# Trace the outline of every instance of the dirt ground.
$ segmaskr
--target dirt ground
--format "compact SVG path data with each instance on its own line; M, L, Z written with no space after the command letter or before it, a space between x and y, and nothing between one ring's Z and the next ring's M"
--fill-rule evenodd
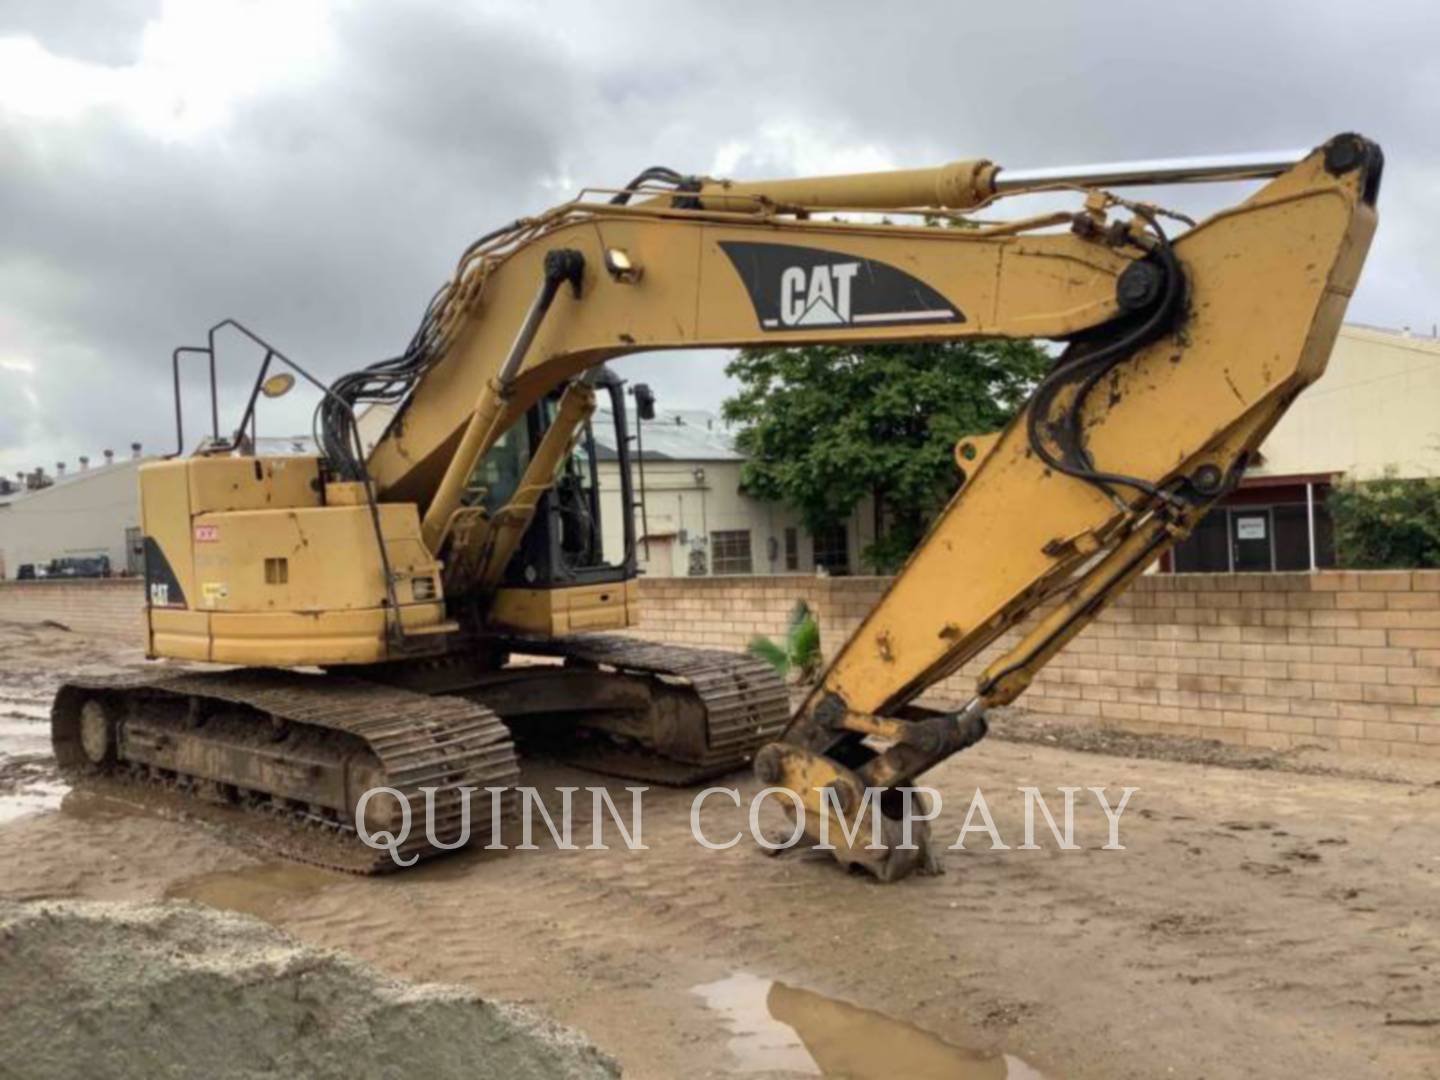
M1440 1077L1440 768L1310 751L1284 755L1238 752L1204 743L1040 727L1018 716L1001 719L993 736L925 778L947 798L934 830L947 845L958 835L978 786L1010 851L972 832L966 850L942 851L943 874L882 887L812 855L763 856L748 839L724 851L704 850L690 836L691 791L647 791L642 851L472 851L382 879L361 879L277 861L195 824L160 817L130 801L62 790L45 762L42 718L50 690L66 672L135 663L137 653L48 628L0 627L0 840L0 899L184 899L257 915L310 943L346 949L388 974L413 980L464 984L485 996L527 1003L585 1033L635 1077L795 1075L1017 1077ZM1056 807L1061 786L1137 788L1118 826L1125 851L1104 850L1107 822L1088 792L1077 800L1076 851L1059 851L1041 822L1037 850L1024 850L1024 785L1038 786ZM603 783L597 776L550 762L529 762L522 782L546 790ZM701 818L709 837L724 839L746 826L744 810L712 798ZM727 781L748 798L759 785L740 775Z

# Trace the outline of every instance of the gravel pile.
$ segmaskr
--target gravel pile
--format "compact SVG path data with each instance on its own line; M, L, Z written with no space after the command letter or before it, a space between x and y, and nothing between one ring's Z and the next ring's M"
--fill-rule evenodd
M517 1006L485 1001L464 988L396 982L343 955L309 948L260 921L188 905L56 902L0 903L0 1077L157 1079L162 1078L362 1078L441 1077L537 1080L616 1077L620 1068L580 1036Z

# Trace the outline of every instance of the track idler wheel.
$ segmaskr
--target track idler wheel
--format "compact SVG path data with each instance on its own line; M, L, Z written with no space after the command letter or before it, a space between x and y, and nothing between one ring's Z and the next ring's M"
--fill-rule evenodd
M95 766L108 765L116 759L116 724L106 705L101 699L92 697L85 702L80 711L79 726L80 745L86 759Z

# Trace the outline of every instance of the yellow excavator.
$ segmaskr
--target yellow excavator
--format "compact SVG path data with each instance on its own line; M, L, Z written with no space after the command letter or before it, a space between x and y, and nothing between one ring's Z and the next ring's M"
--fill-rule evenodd
M433 829L413 828L400 855L432 855L459 836L463 788L512 788L518 776L514 739L558 732L598 770L683 785L751 763L762 781L797 794L808 825L879 806L883 843L833 841L839 860L892 881L925 862L925 841L900 844L902 787L986 735L986 710L1015 700L1040 668L1238 482L1259 445L1298 394L1322 373L1375 229L1382 156L1374 142L1346 133L1309 152L1012 172L983 159L881 174L739 183L650 168L621 190L593 191L471 243L401 354L326 384L232 319L175 353L177 455L141 469L148 656L229 665L226 670L163 667L64 684L53 706L54 751L63 769L160 785L188 804L222 807L292 854L363 872L393 866L391 854L359 843L355 813L365 790L388 786L408 805L371 800L361 821L378 829L430 804ZM604 362L636 351L1035 337L1066 346L1005 430L962 439L955 449L958 493L793 716L780 677L756 659L613 634L639 622L625 391ZM256 405L299 380L317 388L316 454L258 455ZM1246 200L1199 223L1113 191L1137 185L1264 180ZM216 395L217 333L251 338L265 355L237 428L222 437ZM597 398L609 398L624 518L624 555L608 563L601 542L595 420ZM954 713L922 708L915 699L1030 615L1038 621L981 674L970 701ZM185 457L180 369L195 359L209 367L211 433ZM1060 209L1004 218L1006 199L1040 193ZM510 807L510 794L474 801L477 836Z

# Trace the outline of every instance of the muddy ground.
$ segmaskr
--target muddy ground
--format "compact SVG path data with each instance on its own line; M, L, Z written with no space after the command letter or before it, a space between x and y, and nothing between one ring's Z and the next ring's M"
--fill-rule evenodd
M62 791L44 759L41 719L50 689L66 672L136 663L135 652L47 628L0 628L0 790L0 899L185 899L257 915L308 942L346 949L394 977L467 985L486 997L525 1002L585 1032L633 1077L844 1075L1115 1077L1440 1077L1440 768L1311 752L1283 755L1238 752L1204 743L1046 728L1014 716L999 721L996 734L926 777L947 798L935 831L949 844L959 833L976 786L983 790L998 834L1014 848L1024 841L1022 785L1035 785L1059 804L1059 786L1137 788L1119 824L1124 851L1102 850L1109 830L1091 795L1079 793L1075 851L1059 851L1041 821L1035 850L989 851L989 838L971 832L967 850L942 851L943 874L884 888L811 856L764 857L748 839L724 851L703 850L690 836L691 791L650 790L644 797L644 852L612 850L467 852L385 879L362 879L280 862L194 824L158 817L133 801ZM576 768L531 761L523 781L544 790L604 782ZM715 799L701 817L709 836L721 840L746 827L744 811ZM730 781L748 798L758 785L740 775Z

